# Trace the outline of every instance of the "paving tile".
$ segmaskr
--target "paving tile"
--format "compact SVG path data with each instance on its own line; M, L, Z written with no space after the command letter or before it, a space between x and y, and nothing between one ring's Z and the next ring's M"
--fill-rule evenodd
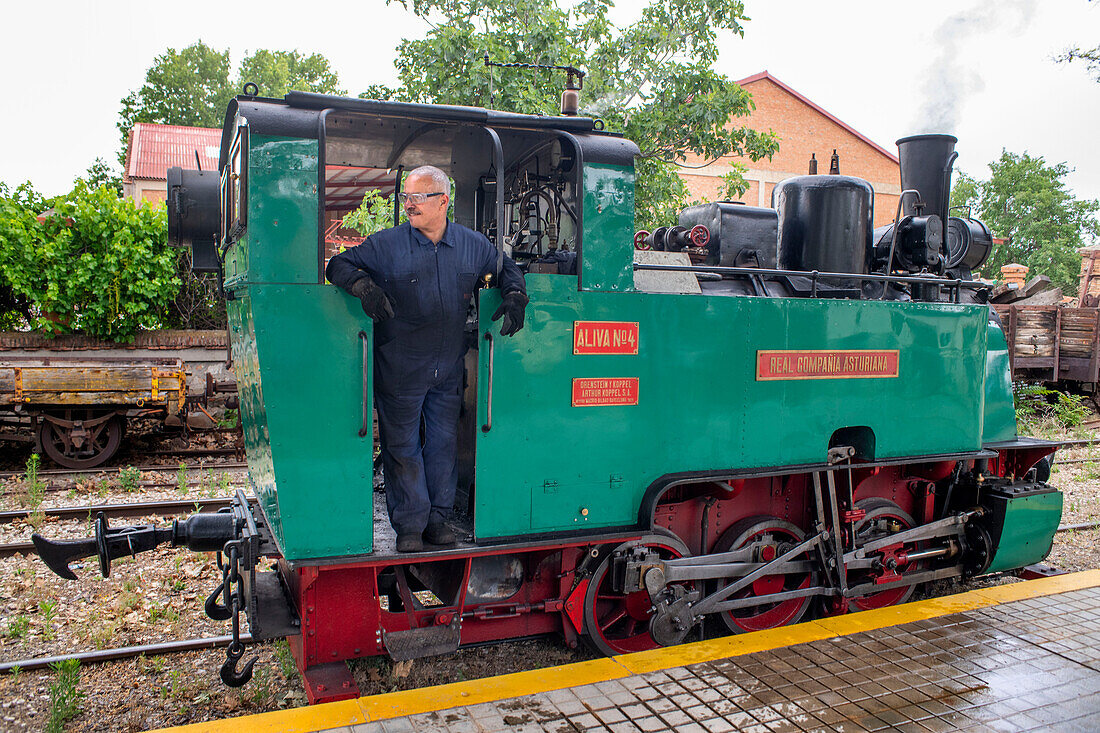
M579 700L557 702L553 704L554 708L563 716L569 716L582 714L588 710Z
M659 717L672 727L677 729L692 722L691 718L681 710L677 709L671 711L660 713Z
M724 719L732 725L738 730L743 730L759 722L749 714L745 712L734 712L724 716Z
M698 722L710 733L729 733L737 729L722 717L716 717L703 720Z
M596 728L602 728L603 726L593 714L589 713L585 713L577 716L571 716L568 721L581 730L588 730Z
M669 730L667 724L656 716L648 716L631 720L641 731L648 733L659 731Z
M649 709L656 713L662 713L678 709L676 705L670 700L666 698L654 698L654 699L646 701L646 704Z
M408 718L397 718L383 721L383 730L387 733L409 733L415 729Z
M616 708L608 708L610 709L596 710L593 714L606 726L625 721L626 717L623 712Z
M624 722L619 722L609 725L608 728L612 733L639 733L639 728L629 721L622 721Z

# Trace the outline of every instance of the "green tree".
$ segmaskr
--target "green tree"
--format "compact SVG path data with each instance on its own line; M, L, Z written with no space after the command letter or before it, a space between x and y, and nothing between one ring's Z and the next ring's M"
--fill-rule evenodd
M88 188L94 189L105 186L120 196L122 195L122 177L110 164L98 156L93 163L78 180L84 182Z
M230 51L211 48L200 40L180 51L171 48L156 58L147 72L143 86L122 99L118 126L123 145L118 159L124 164L130 128L138 122L221 128L228 103L248 81L256 83L261 95L278 97L293 89L325 93L344 94L326 58L320 54L304 55L296 51L273 51L261 49L245 57L239 65L236 84L230 82Z
M1084 62L1087 72L1092 76L1095 81L1100 82L1100 44L1090 49L1078 46L1069 48L1054 60L1063 63L1070 63L1079 61ZM1092 3L1096 0L1088 0Z
M779 147L775 136L728 124L731 118L748 115L753 109L750 95L730 80L710 69L718 55L717 34L725 30L743 36L744 4L733 0L653 0L637 21L619 28L608 17L611 0L582 0L567 10L552 0L396 0L432 25L425 39L401 41L396 62L401 86L393 96L410 101L487 106L513 112L557 114L563 77L540 70L485 68L484 57L501 62L569 65L586 70L581 101L582 113L602 118L610 130L619 131L639 144L642 153L637 161L636 226L646 228L671 223L687 201L687 189L675 171L690 153L712 160L725 155L743 155L755 160L772 155Z
M235 93L229 81L230 58L228 50L217 51L200 40L180 51L171 48L156 58L146 73L145 82L139 90L130 92L121 102L120 117L117 126L121 134L122 146L119 159L124 165L129 131L138 122L156 123L203 127L220 127L229 101Z
M1087 72L1092 76L1095 81L1100 82L1100 44L1090 49L1084 49L1077 47L1069 49L1055 59L1064 63L1079 61L1084 62Z
M989 180L978 180L961 173L952 193L952 206L969 206L972 214L986 223L995 236L1006 240L1005 244L995 247L981 273L988 278L998 278L1001 266L1014 262L1028 266L1033 274L1045 274L1068 295L1077 292L1081 258L1076 250L1095 242L1100 233L1097 217L1100 201L1076 199L1067 188L1064 179L1070 170L1064 162L1050 165L1041 157L1003 151L1000 159L989 164L990 174Z
M290 91L304 91L328 94L346 95L346 91L340 89L337 74L332 70L326 57L316 53L306 56L296 51L272 51L261 49L243 59L239 68L237 89L243 88L244 83L251 82L256 84L261 95L271 97L281 97Z

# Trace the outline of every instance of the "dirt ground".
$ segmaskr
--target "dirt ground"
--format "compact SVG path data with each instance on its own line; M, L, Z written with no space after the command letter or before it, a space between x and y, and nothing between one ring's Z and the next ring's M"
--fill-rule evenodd
M227 634L227 624L208 620L201 610L203 600L221 577L212 556L165 548L113 562L110 578L100 579L94 558L76 570L80 580L71 583L54 576L34 555L0 559L0 662L89 650ZM225 688L217 677L225 651L212 650L86 665L80 669L76 690L79 711L64 728L73 731L136 731L254 713L305 704L305 697L285 641L251 646L245 656L259 656L253 681L239 690ZM569 650L559 637L467 649L450 656L395 665L386 660L358 660L350 666L364 695L479 678L593 658L587 649ZM63 490L47 492L46 506L116 503L225 495L244 483L244 472L215 469L189 472L180 479L174 471L147 472L123 482L118 469L69 479ZM0 731L43 730L51 711L65 695L55 671L27 670L0 675ZM1100 445L1060 450L1058 459L1096 458L1089 462L1056 464L1050 481L1065 494L1064 524L1100 521ZM1059 532L1047 563L1068 571L1100 568L1100 529ZM26 487L20 478L0 480L0 510L26 507ZM41 531L52 537L87 536L91 524L86 521L46 521ZM0 526L0 543L26 539L34 529L27 521ZM958 583L942 583L924 593L944 594L966 589ZM1100 437L1100 426L1060 437ZM145 490L140 483L177 483L169 489ZM153 517L119 523L164 522ZM1013 582L1012 577L1001 577L987 582Z

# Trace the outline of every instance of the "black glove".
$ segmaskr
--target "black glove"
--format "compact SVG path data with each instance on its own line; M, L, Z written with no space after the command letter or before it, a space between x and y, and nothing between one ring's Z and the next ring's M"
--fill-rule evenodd
M363 311L375 322L383 321L394 316L394 311L390 300L386 293L369 278L365 276L353 283L349 292L361 300Z
M496 321L503 316L503 320L500 332L502 336L511 336L523 328L524 324L525 308L529 300L524 293L517 291L512 291L503 295L502 303L493 315L491 320Z

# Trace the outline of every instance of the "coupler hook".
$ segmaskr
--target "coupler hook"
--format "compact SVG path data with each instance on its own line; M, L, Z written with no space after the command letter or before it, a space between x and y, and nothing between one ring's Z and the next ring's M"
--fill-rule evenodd
M242 687L252 678L254 666L257 660L255 656L246 661L242 669L238 671L237 666L244 654L244 646L240 639L239 617L241 610L240 578L239 567L240 545L238 541L230 541L225 544L224 551L227 558L223 571L223 581L220 589L225 597L225 607L232 620L232 640L226 652L227 660L223 663L219 675L225 685L232 687ZM223 608L214 602L213 606L217 609Z

